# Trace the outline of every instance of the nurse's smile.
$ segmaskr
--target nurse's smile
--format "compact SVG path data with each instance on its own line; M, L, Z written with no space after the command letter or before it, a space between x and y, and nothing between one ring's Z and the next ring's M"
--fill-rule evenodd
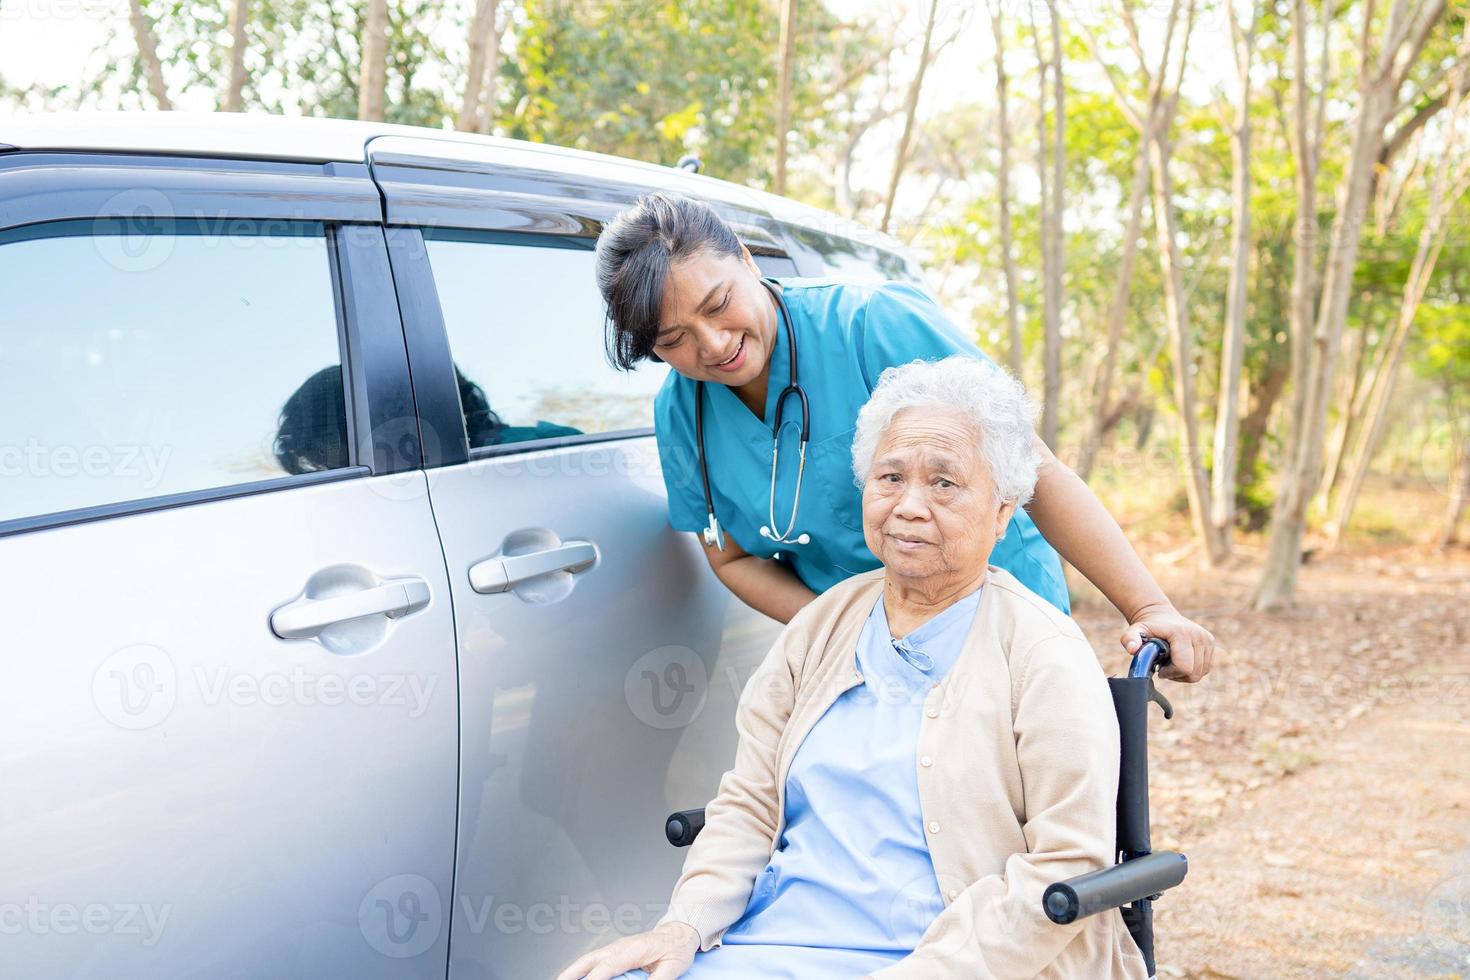
M736 351L729 359L713 366L717 370L729 372L736 371L745 364L744 354L745 350L745 338L742 336Z

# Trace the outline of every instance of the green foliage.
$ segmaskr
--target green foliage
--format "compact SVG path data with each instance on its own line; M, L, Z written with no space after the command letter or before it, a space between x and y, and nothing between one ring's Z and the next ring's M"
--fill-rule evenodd
M279 113L351 118L357 115L362 25L366 8L365 0L272 0L251 4L246 29L244 108ZM144 9L154 26L160 55L171 92L207 91L222 105L229 73L230 43L227 0L145 0ZM387 121L441 127L451 118L450 93L419 82L422 69L443 64L447 54L433 42L433 30L441 5L431 0L396 0L390 5L385 110ZM153 108L138 57L109 60L86 90L96 98L112 83L122 84L124 105Z
M562 0L527 0L513 64L508 72L512 113L508 123L510 135L671 165L687 152L700 155L707 173L738 182L763 183L771 171L776 139L778 26L777 5L769 0L624 0L570 4ZM818 121L831 79L822 60L846 39L824 8L816 4L801 4L793 77L793 128L806 137L807 146L795 139L789 151L796 158L824 136Z

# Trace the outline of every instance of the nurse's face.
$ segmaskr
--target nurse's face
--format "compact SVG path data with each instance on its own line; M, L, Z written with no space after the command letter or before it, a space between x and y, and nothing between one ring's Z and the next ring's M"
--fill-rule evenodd
M703 250L672 265L665 281L659 333L653 350L678 373L694 380L713 382L738 388L762 377L769 359L777 321L775 302L760 281L760 273L748 251L742 249L741 255L719 255Z
M863 518L866 543L888 572L921 591L941 590L948 585L963 584L982 574L997 539L1003 532L1014 509L1014 503L998 504L993 479L980 454L979 435L972 424L957 410L937 407L906 409L896 414L883 434L863 490Z

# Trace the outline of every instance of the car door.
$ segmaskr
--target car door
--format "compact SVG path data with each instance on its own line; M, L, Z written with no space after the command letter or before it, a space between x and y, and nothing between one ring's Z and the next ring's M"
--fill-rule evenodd
M454 594L461 677L461 798L449 976L480 979L552 976L571 959L594 946L651 927L662 914L685 855L663 837L667 813L707 803L733 759L735 700L780 627L733 599L713 575L693 536L669 529L664 482L652 433L652 400L667 368L650 363L627 375L609 368L602 349L604 310L595 285L592 237L432 226L389 228L390 251L409 341L416 393L424 421L429 487ZM762 257L770 272L793 272L789 259ZM395 218L393 186L386 181L390 226ZM515 208L532 209L523 193Z
M0 157L0 588L5 623L0 655L0 973L22 978L443 977L456 805L457 689L451 597L422 470L402 333L393 296L376 192L363 167L14 152Z

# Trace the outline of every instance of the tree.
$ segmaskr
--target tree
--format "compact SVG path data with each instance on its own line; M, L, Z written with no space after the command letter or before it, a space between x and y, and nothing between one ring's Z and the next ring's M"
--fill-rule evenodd
M791 126L792 77L795 49L795 22L798 0L781 0L781 22L778 46L778 97L776 157L774 193L781 195L786 194L786 175L788 144L788 136Z
M506 101L515 108L501 122L511 136L671 165L687 152L700 155L706 173L737 182L770 183L775 158L777 95L771 72L777 59L778 31L768 0L623 0L619 3L566 4L553 0L525 0L517 20L515 52L505 67ZM841 86L855 84L852 63L828 56L835 51L849 52L848 40L862 31L837 22L824 8L814 6L805 14L793 44L792 130L789 135L791 159L807 159L816 145L838 138L825 113ZM675 53L667 57L649 57L650 51Z
M167 111L173 109L164 78L153 25L143 7L142 0L129 0L129 21L136 45L140 63L151 93L159 109Z
M1434 28L1445 12L1445 0L1426 0L1409 9L1409 0L1394 0L1380 27L1373 0L1366 0L1357 47L1358 80L1347 171L1334 220L1309 347L1292 352L1301 368L1291 424L1292 436L1281 473L1264 570L1251 598L1257 609L1275 608L1292 593L1300 563L1308 507L1321 481L1326 421L1374 168L1387 139L1386 127L1404 108L1401 93ZM1304 44L1304 0L1294 0L1293 45ZM1314 222L1315 211L1303 211L1298 223ZM1304 303L1294 311L1299 318L1307 312ZM1322 107L1315 136L1320 143ZM1304 329L1294 341L1307 341ZM1301 293L1310 295L1302 282Z
M1010 202L1010 137L1008 115L1007 77L1004 60L1005 45L1000 6L997 2L990 10L995 48L996 97L996 124L999 159L996 196L1006 292L1006 310L1008 329L1008 354L1011 371L1019 378L1023 374L1022 343L1018 304L1017 273L1012 238Z
M1251 227L1251 74L1259 12L1259 0L1252 0L1249 23L1243 28L1234 6L1226 0L1237 80L1239 88L1231 130L1232 177L1232 230L1230 272L1224 328L1212 462L1211 511L1210 516L1215 542L1222 558L1230 555L1234 526L1236 489L1236 462L1240 421L1239 394L1244 358L1249 269L1252 248Z
M456 117L456 130L468 132L489 132L493 123L497 99L497 79L500 67L500 47L505 27L499 23L500 0L477 0L468 35L468 56L459 111Z
M1448 112L1441 144L1431 151L1436 159L1426 211L1392 334L1384 343L1382 359L1366 389L1370 392L1355 453L1326 531L1330 542L1337 545L1348 524L1384 426L1405 345L1450 229L1449 215L1470 186L1470 153L1465 152L1462 83L1470 67L1470 21L1468 21L1450 76Z
M240 112L243 108L243 91L246 79L245 56L247 43L246 32L249 8L249 0L230 0L229 28L231 37L230 58L230 67L225 97L222 104L223 110L227 112Z
M361 42L361 61L359 75L359 99L357 113L359 120L383 121L387 70L388 46L388 0L367 0L367 7Z
M1198 404L1194 376L1194 339L1185 290L1172 174L1173 142L1171 134L1177 113L1194 21L1196 0L1172 0L1165 26L1160 61L1151 71L1143 52L1143 43L1130 8L1124 4L1122 17L1149 99L1143 112L1136 107L1124 81L1103 58L1096 37L1088 33L1089 42L1116 93L1121 107L1140 134L1140 154L1147 154L1147 162L1140 161L1135 168L1135 190L1147 174L1151 179L1155 234L1163 283L1165 317L1171 348L1174 402L1180 425L1181 465L1192 520L1209 564L1221 563L1226 555L1210 519L1212 508L1199 433ZM1173 57L1176 31L1179 42L1177 59ZM1131 207L1142 207L1136 196ZM1115 295L1114 309L1120 307Z
M1033 20L1031 25L1038 69L1038 173L1040 184L1040 218L1042 234L1043 312L1043 383L1042 438L1050 447L1057 447L1059 431L1061 334L1060 324L1063 295L1064 255L1062 214L1065 206L1065 127L1060 23L1055 0L1047 0L1051 30L1051 56L1043 55L1040 34ZM1048 73L1051 77L1053 136L1049 142L1046 128L1047 114Z
M939 0L930 0L919 61L909 88L904 114L905 122L896 150L880 223L880 230L888 232L900 179L907 163L917 116L917 108L925 74L929 64Z

